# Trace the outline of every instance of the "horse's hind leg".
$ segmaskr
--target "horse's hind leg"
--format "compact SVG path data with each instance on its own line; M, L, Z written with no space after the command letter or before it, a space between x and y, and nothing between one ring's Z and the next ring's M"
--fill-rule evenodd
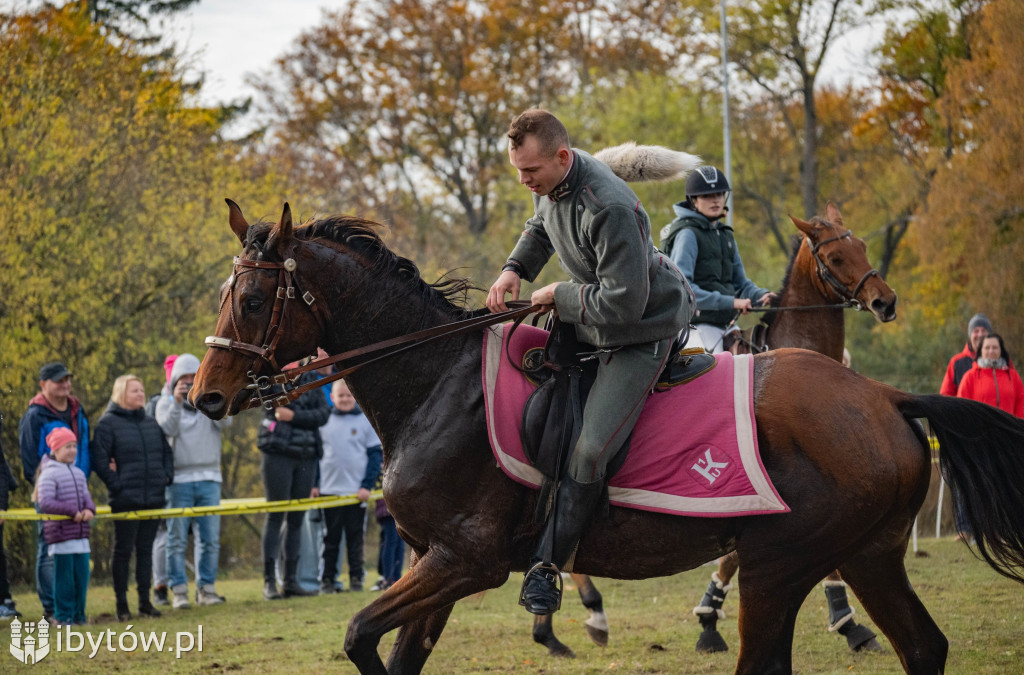
M772 562L763 560L743 565L738 572L742 589L738 622L740 648L736 670L736 675L784 675L792 672L792 647L796 618L803 602L818 580L812 577L793 578L793 559Z
M727 593L731 588L731 581L739 566L738 554L734 551L718 559L718 570L712 574L712 579L700 603L693 611L694 615L698 617L702 630L697 640L696 649L697 653L712 653L728 651L728 646L724 639L717 629L717 622L719 618L724 618L725 614L722 608Z
M854 619L854 611L849 602L846 590L846 584L841 578L837 571L832 571L823 583L829 615L829 632L834 631L845 637L849 648L853 651L882 651L874 633L864 625L857 623Z
M861 555L848 561L839 568L840 572L874 622L891 641L907 673L932 675L943 672L948 652L948 641L934 622L910 585L904 565L905 546L879 555Z

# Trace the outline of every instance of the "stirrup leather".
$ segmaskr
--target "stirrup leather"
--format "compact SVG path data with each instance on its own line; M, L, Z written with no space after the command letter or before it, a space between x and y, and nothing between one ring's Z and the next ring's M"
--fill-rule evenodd
M519 599L519 606L526 606L526 589L530 580L536 576L546 576L554 581L557 591L558 598L557 603L553 610L554 613L560 609L563 592L563 582L561 573L557 566L552 563L545 563L541 561L535 564L525 573Z

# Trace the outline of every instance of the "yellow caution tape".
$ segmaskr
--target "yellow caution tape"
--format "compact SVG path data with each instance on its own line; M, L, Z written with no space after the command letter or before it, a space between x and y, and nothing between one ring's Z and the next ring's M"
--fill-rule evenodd
M298 511L336 507L360 503L356 495L342 495L267 502L264 498L251 498L223 499L219 505L175 508L154 509L112 513L109 506L98 506L95 518L114 520L139 520L216 515L236 515L275 512ZM23 508L4 511L0 511L0 520L21 521L54 520L70 519L69 516L37 513L34 509ZM378 499L382 497L382 491L375 491L370 493L370 499Z

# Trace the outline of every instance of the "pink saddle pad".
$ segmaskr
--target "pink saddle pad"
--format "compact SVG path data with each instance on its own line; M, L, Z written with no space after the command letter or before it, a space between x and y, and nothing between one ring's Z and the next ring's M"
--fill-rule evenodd
M752 395L753 359L749 356L733 356L729 353L716 355L717 367L695 381L650 395L633 433L631 445L625 464L609 483L610 502L619 506L681 515L715 517L789 512L765 471L758 452ZM519 435L525 401L535 388L508 360L520 365L527 349L543 346L548 332L525 325L514 330L506 356L507 324L485 329L482 372L489 440L499 466L513 480L538 489L543 476L527 461Z

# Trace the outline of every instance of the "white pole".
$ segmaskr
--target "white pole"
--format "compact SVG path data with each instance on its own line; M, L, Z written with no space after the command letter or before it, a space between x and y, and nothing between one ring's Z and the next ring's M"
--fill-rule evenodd
M733 183L731 172L731 148L729 102L729 77L727 47L727 29L726 0L721 0L721 49L723 93L724 173L731 187ZM727 223L729 227L733 228L733 214L731 208L727 215Z
M912 549L916 556L918 552L918 519L919 518L915 517L912 533Z
M941 534L940 530L942 510L944 489L944 479L940 476L939 493L938 493L936 521L935 538L940 538Z

